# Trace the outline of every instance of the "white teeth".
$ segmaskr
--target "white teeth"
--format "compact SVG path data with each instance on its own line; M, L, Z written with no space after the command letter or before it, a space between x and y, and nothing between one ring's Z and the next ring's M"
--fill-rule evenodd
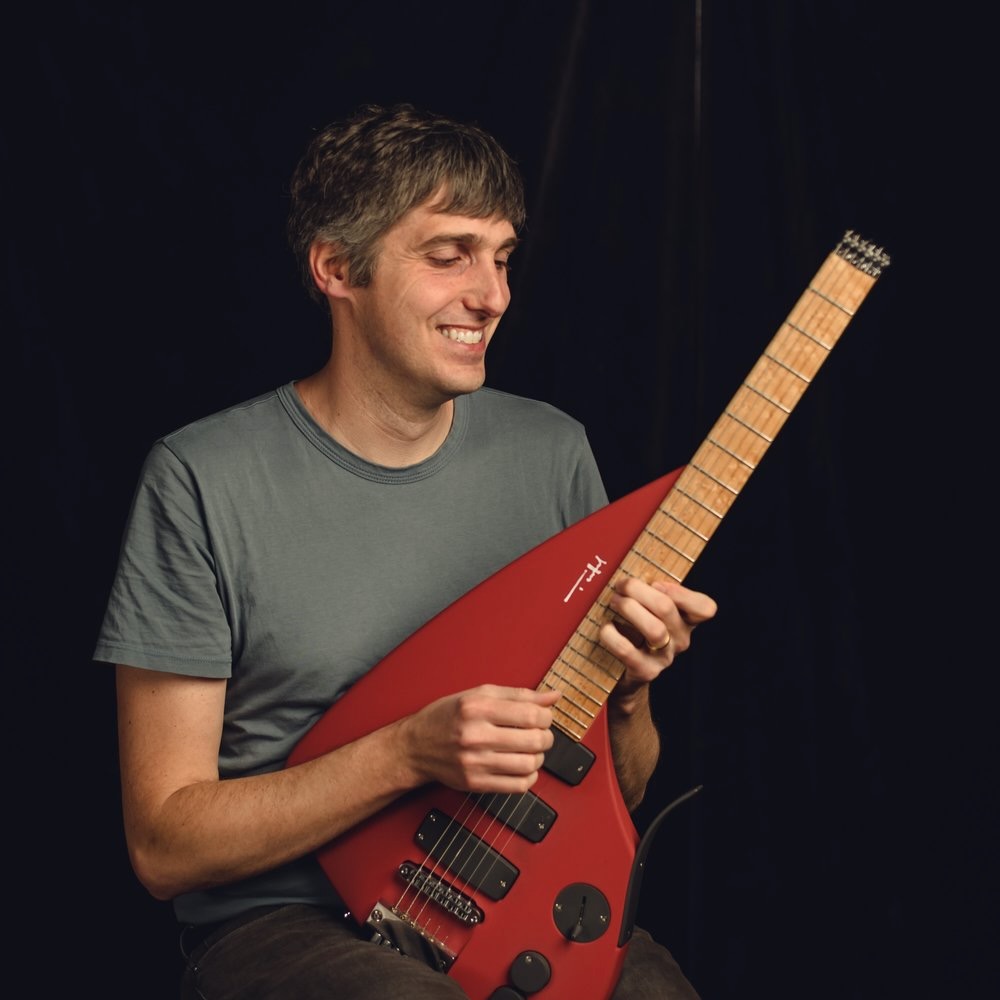
M483 334L483 330L474 330L455 328L441 328L441 333L450 340L465 344L477 344L482 340Z

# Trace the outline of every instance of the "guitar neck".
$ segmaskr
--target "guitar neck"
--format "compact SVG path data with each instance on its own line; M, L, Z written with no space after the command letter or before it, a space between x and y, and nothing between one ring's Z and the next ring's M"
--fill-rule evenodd
M563 693L554 708L555 725L574 740L582 739L624 672L624 665L599 643L600 627L615 619L608 603L614 585L622 574L651 581L661 579L684 580L846 328L889 260L884 251L849 231L828 256L688 464L684 468L539 685Z

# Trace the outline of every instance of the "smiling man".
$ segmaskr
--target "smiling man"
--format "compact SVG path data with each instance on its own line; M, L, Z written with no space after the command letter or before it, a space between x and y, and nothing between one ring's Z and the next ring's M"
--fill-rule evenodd
M323 712L412 632L495 570L608 502L582 426L549 405L483 388L487 350L510 300L508 270L524 218L522 183L512 160L481 129L403 107L366 109L315 134L293 176L289 238L308 291L330 313L330 358L320 371L171 433L151 447L136 491L95 659L116 664L125 833L135 874L156 898L173 901L186 960L182 998L457 998L465 996L455 979L416 959L376 945L345 909L315 858L317 849L413 790L434 783L469 792L522 793L533 787L553 739L551 707L558 694L504 685L504 678L449 695L305 763L285 766L290 753ZM659 741L649 710L648 686L689 644L693 627L716 613L712 599L681 586L630 579L611 600L632 636L606 624L600 639L625 669L606 707L618 782L629 809L639 804L658 757ZM636 930L614 996L619 1000L696 996L667 950Z
M508 281L509 259L518 241L510 220L466 217L447 210L448 192L439 190L425 203L410 210L382 239L376 280L359 288L351 283L350 264L336 243L314 243L309 250L310 276L328 298L335 334L329 363L319 372L296 385L307 407L333 437L380 465L410 465L431 455L444 441L452 426L454 398L483 386L487 348L510 301Z

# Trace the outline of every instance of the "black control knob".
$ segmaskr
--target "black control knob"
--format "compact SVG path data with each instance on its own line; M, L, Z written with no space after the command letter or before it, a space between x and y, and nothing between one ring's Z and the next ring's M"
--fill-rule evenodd
M519 990L525 994L530 994L541 990L549 981L551 977L551 966L545 957L536 951L526 951L518 955L511 965L509 972L510 982Z
M582 944L597 940L607 931L610 924L610 904L602 892L592 885L581 883L575 883L565 887L557 896L553 909L553 919L560 932L570 941Z

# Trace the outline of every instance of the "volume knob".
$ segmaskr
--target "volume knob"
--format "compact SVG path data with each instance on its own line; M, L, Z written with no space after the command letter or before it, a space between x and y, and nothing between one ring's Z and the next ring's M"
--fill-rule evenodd
M510 966L509 975L510 982L519 990L525 994L535 993L543 988L549 981L551 977L551 968L547 959L541 954L535 951L525 951L518 955Z

